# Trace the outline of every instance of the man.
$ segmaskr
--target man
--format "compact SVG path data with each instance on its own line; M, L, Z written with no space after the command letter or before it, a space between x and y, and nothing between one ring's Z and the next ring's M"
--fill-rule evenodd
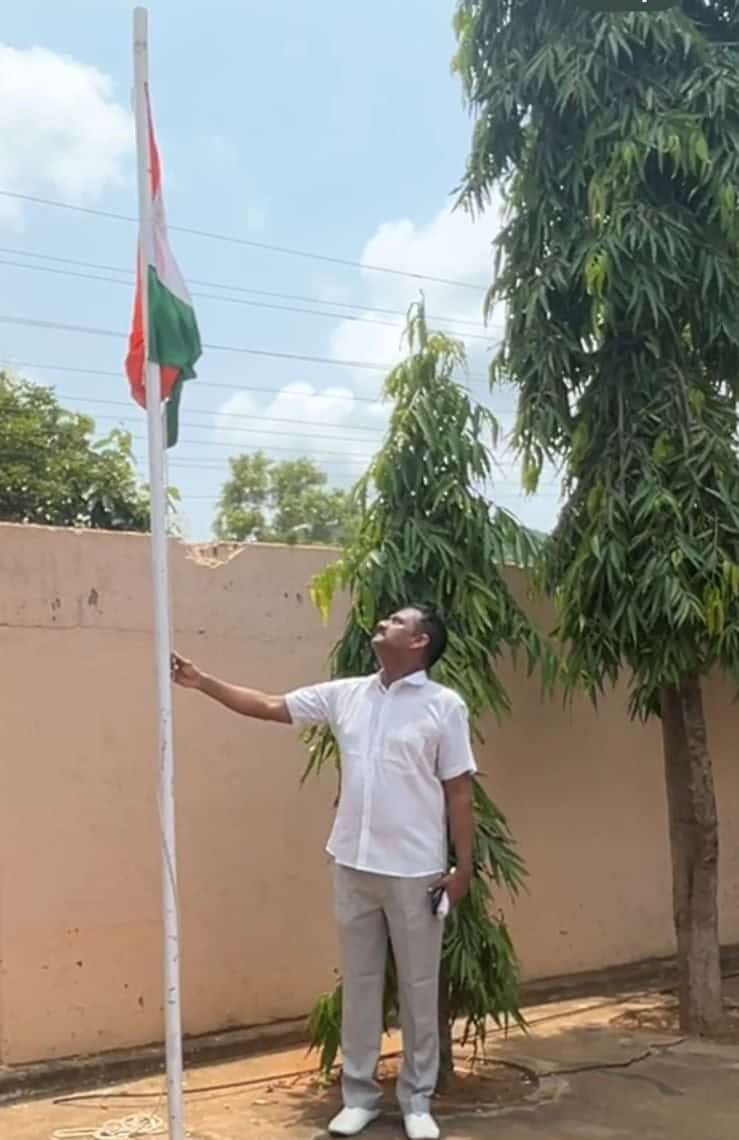
M371 643L381 671L376 675L325 682L277 697L235 686L204 674L176 654L173 658L173 679L180 685L200 691L241 715L301 727L327 723L338 741L342 766L341 796L327 849L334 862L335 908L340 933L343 989L342 1042L344 1108L328 1127L333 1136L355 1136L380 1114L381 1092L374 1076L381 1047L383 986L389 933L397 966L404 1056L397 1092L408 1140L436 1140L440 1132L429 1110L439 1064L437 1004L443 921L432 911L441 885L452 907L466 895L471 880L473 836L472 775L475 771L465 703L455 692L431 681L426 674L446 649L447 633L440 615L426 605L409 605L379 623ZM456 857L456 869L447 876L447 819Z

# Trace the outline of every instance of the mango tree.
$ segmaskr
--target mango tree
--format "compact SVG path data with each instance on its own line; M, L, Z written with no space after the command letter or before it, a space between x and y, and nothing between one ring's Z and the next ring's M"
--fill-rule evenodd
M702 695L704 678L715 669L739 675L739 465L736 452L736 404L739 375L739 14L736 6L712 0L688 0L665 11L597 15L575 0L460 0L457 13L457 68L476 122L461 197L473 211L483 210L494 190L505 195L508 216L498 239L498 268L488 302L507 305L507 329L491 375L518 386L517 439L526 487L535 488L545 457L564 463L567 500L545 555L544 582L556 599L571 684L583 684L594 698L625 673L634 716L661 718L673 873L681 1022L686 1031L712 1034L723 1021L717 913L718 819Z

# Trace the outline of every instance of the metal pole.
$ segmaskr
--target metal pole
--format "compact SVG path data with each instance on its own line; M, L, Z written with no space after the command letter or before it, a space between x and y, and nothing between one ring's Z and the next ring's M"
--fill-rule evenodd
M148 46L147 9L137 6L133 18L134 89L139 213L139 250L145 346L149 473L151 505L151 538L158 729L159 804L164 941L164 998L169 1134L170 1140L185 1140L183 1108L183 1075L179 940L176 875L175 817L169 622L164 448L159 367L148 361L148 266L154 263L153 246L148 101Z

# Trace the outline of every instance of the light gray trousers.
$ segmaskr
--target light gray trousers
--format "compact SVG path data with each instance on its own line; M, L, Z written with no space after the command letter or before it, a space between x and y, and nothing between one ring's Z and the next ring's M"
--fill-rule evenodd
M381 1092L375 1073L381 1049L384 979L389 935L398 971L400 1017L405 1057L397 1084L397 1096L403 1114L428 1112L438 1074L439 1058L438 1012L438 978L444 923L432 914L428 890L440 877L401 878L356 871L336 864L334 868L335 890L335 909L340 935L343 987L342 1025L343 1097L345 1106L375 1110L381 1102Z

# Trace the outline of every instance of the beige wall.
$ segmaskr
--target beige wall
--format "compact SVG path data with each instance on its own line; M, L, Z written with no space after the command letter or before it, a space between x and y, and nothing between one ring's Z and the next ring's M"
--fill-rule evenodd
M0 1060L13 1063L151 1042L161 1037L159 864L154 761L148 544L142 537L0 526ZM335 789L331 772L300 789L298 779L306 754L292 729L244 723L190 693L176 693L177 801L185 1024L189 1033L287 1018L305 1013L317 991L331 985L336 959L323 846ZM536 683L508 673L514 708L509 721L487 725L479 758L491 791L507 812L531 871L530 892L512 912L514 933L527 977L542 977L666 954L672 950L669 872L659 741L654 729L629 725L619 696L607 700L597 716L585 703L565 712L558 704L541 705ZM278 691L325 675L327 651L339 632L340 615L324 630L308 598L309 576L331 556L325 550L251 546L217 568L196 562L184 546L171 546L176 638L181 649L210 669ZM717 685L706 696L723 824L723 938L739 942L739 769L734 756L739 714Z

